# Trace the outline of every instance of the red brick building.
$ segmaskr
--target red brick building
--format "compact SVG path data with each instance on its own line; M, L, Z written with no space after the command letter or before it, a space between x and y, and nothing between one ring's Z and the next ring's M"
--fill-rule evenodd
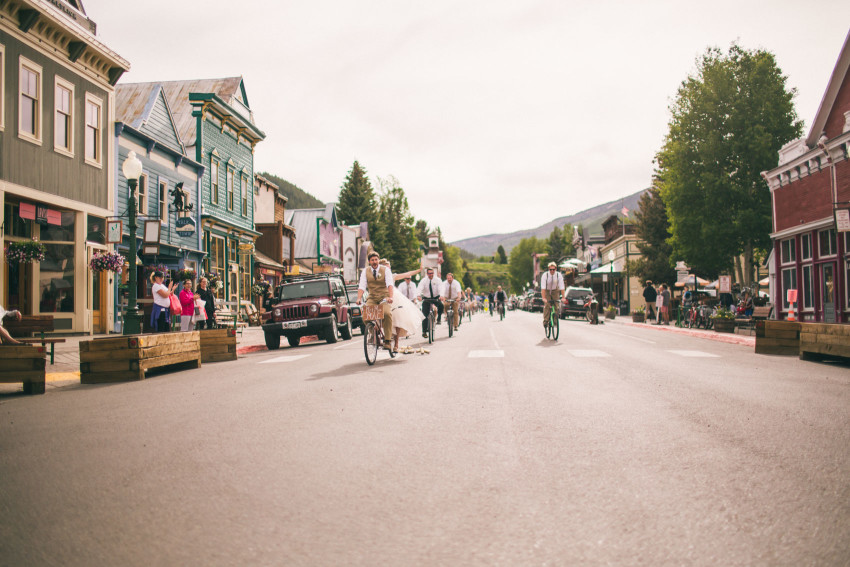
M786 290L797 289L797 319L805 321L850 323L850 231L844 231L838 220L850 207L850 72L850 34L848 34L807 138L789 143L781 149L778 168L762 173L770 188L773 208L773 262L771 292L777 318L787 319L789 310Z

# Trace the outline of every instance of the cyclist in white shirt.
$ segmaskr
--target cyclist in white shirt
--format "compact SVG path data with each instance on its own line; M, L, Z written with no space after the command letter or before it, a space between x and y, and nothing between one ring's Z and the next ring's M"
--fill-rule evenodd
M403 295L407 298L412 302L415 302L418 294L416 285L412 282L409 276L408 276L397 286L399 291Z
M541 276L540 284L542 297L544 301L543 320L544 327L548 326L550 314L550 310L557 305L565 288L563 276L557 269L555 262L548 263L548 271Z
M459 308L459 302L462 298L463 291L460 282L454 280L453 273L447 274L447 279L443 286L442 297L444 298L446 310L449 306L449 301L454 301L453 321L449 321L449 324L454 326L454 330L458 330Z
M443 307L440 297L443 282L435 276L433 268L427 268L426 273L426 277L422 279L418 287L418 294L422 299L422 313L426 318L422 323L422 333L424 338L427 338L427 318L430 313L431 305L436 305L438 310L438 322L442 315Z

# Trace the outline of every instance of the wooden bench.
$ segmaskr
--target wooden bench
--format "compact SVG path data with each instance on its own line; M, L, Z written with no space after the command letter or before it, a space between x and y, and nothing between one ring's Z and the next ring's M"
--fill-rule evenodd
M241 314L241 308L238 302L218 302L217 300L216 305L217 309L216 314L216 322L219 326L233 329L241 335L244 329L249 326L248 322L244 321Z
M45 347L4 345L0 347L0 383L13 383L22 382L24 394L44 394L46 377L45 364Z
M141 380L145 378L145 372L154 368L169 367L173 369L201 368L201 358L200 335L198 331L146 334L103 338L80 342L80 361L81 383L89 384Z
M9 332L11 336L24 343L31 344L41 344L45 349L48 343L50 346L50 364L53 365L55 357L55 343L66 343L66 339L62 338L46 337L44 333L55 331L53 315L41 315L39 316L22 316L20 321L10 318L4 320L3 325ZM28 338L35 334L40 335L36 338Z
M745 318L736 318L735 323L736 327L748 328L750 329L754 328L757 321L769 319L773 309L772 304L766 304L762 306L754 306L752 316Z

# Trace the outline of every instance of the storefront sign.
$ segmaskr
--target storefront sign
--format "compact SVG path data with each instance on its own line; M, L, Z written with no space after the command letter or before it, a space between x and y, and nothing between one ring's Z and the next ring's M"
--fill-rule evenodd
M850 232L850 209L836 209L835 212L836 228L838 232Z
M181 217L176 220L175 229L176 233L180 236L187 237L191 236L195 234L196 226L196 222L193 218L189 217Z
M720 293L731 293L731 276L725 275L721 275L723 276L719 276L719 280L718 285Z

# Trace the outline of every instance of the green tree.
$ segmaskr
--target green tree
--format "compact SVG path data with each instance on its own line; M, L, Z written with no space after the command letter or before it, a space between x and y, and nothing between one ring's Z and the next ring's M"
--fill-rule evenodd
M708 49L697 63L697 73L683 81L670 108L671 118L663 147L656 156L658 186L668 212L674 260L685 260L700 276L713 277L730 269L735 258L743 257L740 279L751 284L754 251L770 246L771 204L769 192L759 173L775 166L777 152L784 144L800 135L803 125L797 118L793 105L795 90L786 88L786 80L771 53L762 50L750 51L733 44L726 55L715 48Z
M508 269L510 277L511 287L513 293L518 293L533 280L533 260L532 255L536 253L544 253L548 252L548 240L540 239L533 237L523 239L512 249L509 260L509 265Z
M383 227L379 222L379 210L377 197L364 168L355 160L346 177L345 181L341 187L336 208L337 216L342 224L353 225L368 222L370 240L374 249L384 256L387 242L383 232Z
M384 240L381 248L375 247L381 256L387 258L390 262L394 272L404 272L418 267L420 263L420 244L416 235L415 218L410 212L408 202L404 191L395 177L390 176L386 179L379 179L381 190L379 201L380 205L377 225Z
M497 263L502 265L507 264L508 260L504 247L500 244L497 249Z
M641 254L641 258L630 262L630 268L641 282L648 279L654 282L671 282L675 280L674 264L672 260L672 247L669 242L669 223L665 206L657 187L653 186L642 194L639 201L639 209L633 213L635 221L635 233L639 240L635 243Z
M426 221L422 220L417 220L415 224L415 228L416 236L422 246L426 249L428 248L428 236L431 232Z

